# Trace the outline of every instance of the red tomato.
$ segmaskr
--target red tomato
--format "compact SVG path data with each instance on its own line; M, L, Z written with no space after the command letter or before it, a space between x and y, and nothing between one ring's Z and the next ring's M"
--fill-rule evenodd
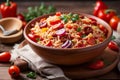
M14 64L13 66L9 67L8 71L10 75L10 76L15 78L19 76L20 75L20 71L19 67L15 66Z
M107 21L109 24L110 19L114 16L116 15L116 11L115 10L111 10L107 9L109 10L105 10Z
M102 60L98 60L88 65L89 68L92 69L96 70L99 69L103 68L105 65L103 61Z
M102 9L101 11L100 9L97 16L105 21L107 21L105 10Z
M113 50L118 52L119 51L119 47L118 46L115 42L111 41L110 43L109 41L108 48L111 48L109 49Z
M18 15L17 13L17 18L23 21L25 20L24 16L20 13Z
M120 22L120 18L117 16L113 16L110 20L110 22L109 23L112 28L112 29L116 30L117 28L118 22Z
M9 62L11 57L11 53L9 52L3 52L1 53L0 54L0 62Z
M94 8L93 14L96 16L98 15L99 10L103 9L107 9L108 8L106 4L101 0L97 0L96 4Z
M30 33L29 32L28 36L32 41L37 42L37 41L40 37L37 35Z
M110 9L102 9L101 11L100 9L97 16L102 19L106 21L107 22L109 22L112 17L116 15L114 14L116 14L114 10Z

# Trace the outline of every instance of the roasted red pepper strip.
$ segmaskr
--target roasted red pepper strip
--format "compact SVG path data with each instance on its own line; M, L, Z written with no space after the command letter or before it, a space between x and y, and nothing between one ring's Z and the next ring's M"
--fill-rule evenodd
M2 18L9 17L16 17L17 13L17 4L15 2L11 2L8 0L5 2L7 3L2 3L0 6L0 11Z

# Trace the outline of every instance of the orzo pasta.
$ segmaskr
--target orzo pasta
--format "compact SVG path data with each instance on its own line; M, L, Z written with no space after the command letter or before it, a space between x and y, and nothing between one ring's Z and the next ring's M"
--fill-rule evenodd
M98 44L102 42L106 39L107 35L107 29L96 21L95 19L91 18L78 14L68 13L64 13L56 12L56 14L48 17L49 18L43 18L32 27L30 31L31 31L28 35L29 38L41 45L56 48L79 48L86 47Z

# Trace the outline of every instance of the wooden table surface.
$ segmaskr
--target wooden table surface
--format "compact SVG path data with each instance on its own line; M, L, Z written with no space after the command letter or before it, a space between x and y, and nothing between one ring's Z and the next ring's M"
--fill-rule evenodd
M80 12L85 13L92 14L94 6L96 1L94 0L89 0L81 1L83 0L78 1L72 0L74 1L65 0L67 1L62 0L56 1L58 0L54 1L51 0L49 1L32 0L14 0L18 5L18 13L25 12L27 11L27 7L32 6L36 6L40 5L41 2L43 2L47 5L51 5L50 4L54 5L57 9L57 11L65 11ZM104 75L98 77L90 78L89 80L107 79L120 79L120 74L117 69L116 67L115 69L114 69L110 72ZM4 64L0 63L0 80L14 80L12 79L11 78L7 72L7 70L10 65L8 62L8 64L6 63ZM120 1L118 0L112 1L106 0L105 2L108 6L108 7L116 10L118 15L120 15ZM22 40L13 44L4 44L0 43L0 52L7 51L11 50L12 49L14 44L19 43L22 41ZM40 76L39 78L38 76L37 80L41 80ZM0 3L3 3L1 2L5 0L1 0ZM22 78L18 79L16 80L22 80L20 79ZM23 75L24 77L24 74L20 74Z

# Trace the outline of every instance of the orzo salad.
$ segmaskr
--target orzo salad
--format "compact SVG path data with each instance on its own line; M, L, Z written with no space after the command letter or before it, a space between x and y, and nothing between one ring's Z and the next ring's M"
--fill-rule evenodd
M106 39L107 35L107 29L102 25L97 22L98 21L92 18L89 18L89 17L78 14L72 13L66 13L56 12L56 14L45 18L40 19L40 21L35 23L34 28L33 26L30 30L30 33L28 35L29 38L35 42L41 45L56 48L80 48L92 46L98 44L102 42Z

